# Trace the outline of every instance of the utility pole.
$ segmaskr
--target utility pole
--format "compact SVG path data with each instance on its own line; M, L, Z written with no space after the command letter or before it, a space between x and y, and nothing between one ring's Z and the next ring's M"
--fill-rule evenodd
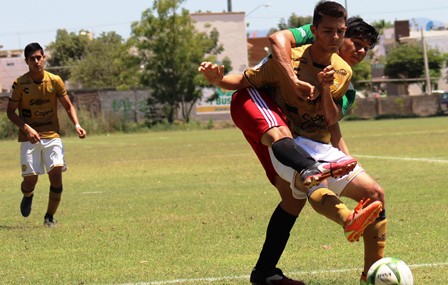
M431 94L431 84L429 71L429 67L427 53L427 49L425 41L423 32L423 28L421 28L421 34L423 49L424 65L425 69L426 81L426 94L429 95Z
M227 0L227 8L228 6L227 10L228 12L232 12L232 0Z

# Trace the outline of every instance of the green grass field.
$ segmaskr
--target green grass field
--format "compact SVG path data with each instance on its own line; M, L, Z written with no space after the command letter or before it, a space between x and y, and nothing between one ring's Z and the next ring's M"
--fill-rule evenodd
M59 223L58 228L45 228L42 223L47 201L49 184L46 176L41 176L36 189L32 214L24 219L19 212L20 194L19 144L15 141L0 141L0 242L0 284L155 284L159 285L172 284L249 284L248 277L261 249L268 220L279 199L277 192L268 182L255 156L237 128L219 130L154 132L143 134L115 134L89 137L85 140L69 137L64 138L68 171L64 175L64 193L59 211L55 217ZM342 130L351 152L387 192L388 236L387 255L403 259L410 265L417 285L448 284L448 117L374 121L342 122ZM348 244L339 226L317 214L307 205L293 229L289 243L279 265L287 275L305 280L308 285L342 285L357 284L362 264L362 243ZM352 208L355 203L345 200Z

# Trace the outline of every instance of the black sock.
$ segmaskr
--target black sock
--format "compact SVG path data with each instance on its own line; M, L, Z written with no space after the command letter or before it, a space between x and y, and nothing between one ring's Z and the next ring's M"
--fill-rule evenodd
M306 151L296 144L292 138L285 137L273 143L271 147L274 155L278 161L285 165L290 167L300 173L304 169L308 168L316 163L316 162Z
M289 238L291 230L298 216L291 215L285 211L278 205L272 215L267 229L265 241L261 252L258 260L256 264L255 268L263 272L269 272L274 270L285 248Z

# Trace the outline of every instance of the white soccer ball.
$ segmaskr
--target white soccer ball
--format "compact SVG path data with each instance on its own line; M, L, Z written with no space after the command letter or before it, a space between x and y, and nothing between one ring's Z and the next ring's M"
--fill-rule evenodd
M370 268L367 274L367 285L413 285L413 276L411 271L407 264L403 261L397 258L389 257L385 257L375 262Z

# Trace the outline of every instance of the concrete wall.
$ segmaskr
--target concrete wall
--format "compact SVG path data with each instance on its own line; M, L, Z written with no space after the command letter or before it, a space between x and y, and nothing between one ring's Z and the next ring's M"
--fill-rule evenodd
M121 91L100 91L76 90L69 92L72 101L78 110L83 110L89 112L94 116L116 114L121 115L130 120L140 122L144 120L144 114L146 105L146 101L150 96L149 90ZM354 105L349 111L349 115L369 119L381 116L419 116L423 117L437 115L439 111L440 103L440 96L436 95L424 95L420 96L393 96L382 98L357 98ZM221 112L223 113L197 116L192 116L193 119L205 121L209 120L226 121L231 121L230 112ZM9 95L8 93L0 93L0 112L5 112L7 106Z
M419 116L423 117L437 115L439 111L440 103L440 96L434 95L423 95L419 96L393 96L377 98L357 98L353 107L349 111L349 115L368 119L380 116Z

